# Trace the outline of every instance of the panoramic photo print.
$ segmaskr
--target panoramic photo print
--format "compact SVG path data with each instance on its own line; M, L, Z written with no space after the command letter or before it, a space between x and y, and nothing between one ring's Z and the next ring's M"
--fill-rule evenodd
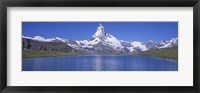
M178 22L22 22L22 71L178 71Z

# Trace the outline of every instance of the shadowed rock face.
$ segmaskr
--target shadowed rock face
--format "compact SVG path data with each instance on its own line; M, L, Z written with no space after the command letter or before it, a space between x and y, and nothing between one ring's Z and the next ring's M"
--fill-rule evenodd
M75 51L79 52L73 48L69 46L65 43L59 42L43 42L35 40L27 39L24 38L22 39L23 47L21 47L25 50L34 50L49 51L54 51L67 52L71 52ZM29 47L29 48L27 47L28 45Z

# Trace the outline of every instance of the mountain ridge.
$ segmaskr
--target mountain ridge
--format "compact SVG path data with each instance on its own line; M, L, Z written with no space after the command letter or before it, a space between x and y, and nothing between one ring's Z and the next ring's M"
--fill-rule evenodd
M51 38L47 38L39 36L30 37L22 36L22 38L34 40L42 42L59 42L66 43L66 45L67 45L77 50L93 54L97 53L102 54L105 52L106 54L108 50L109 51L111 55L112 53L116 54L120 53L122 54L126 54L132 52L138 52L154 49L166 48L174 46L178 46L178 38L172 38L168 40L164 40L157 42L153 41L143 42L136 41L130 42L118 39L112 35L106 32L105 29L102 24L99 24L96 31L92 36L91 39L85 40L79 40L81 41L75 40L70 40L62 38L57 37Z

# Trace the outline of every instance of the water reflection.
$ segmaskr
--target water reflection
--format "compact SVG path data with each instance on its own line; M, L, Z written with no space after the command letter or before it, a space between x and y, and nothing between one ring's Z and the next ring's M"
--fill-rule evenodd
M96 68L93 68L97 71L101 71L102 69L101 65L102 67L102 60L101 56L95 56L93 60L94 66Z
M54 57L34 58L29 58L23 59L22 66L22 70L25 71L178 71L178 62L170 60L157 58L153 57L143 56L67 56L63 57Z

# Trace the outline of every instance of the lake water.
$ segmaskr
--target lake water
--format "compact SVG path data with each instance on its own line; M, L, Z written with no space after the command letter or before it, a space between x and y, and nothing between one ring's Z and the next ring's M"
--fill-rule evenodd
M61 57L52 57L32 58L23 58L22 61L22 71L178 71L178 62L170 60L152 57L146 56L63 56Z

